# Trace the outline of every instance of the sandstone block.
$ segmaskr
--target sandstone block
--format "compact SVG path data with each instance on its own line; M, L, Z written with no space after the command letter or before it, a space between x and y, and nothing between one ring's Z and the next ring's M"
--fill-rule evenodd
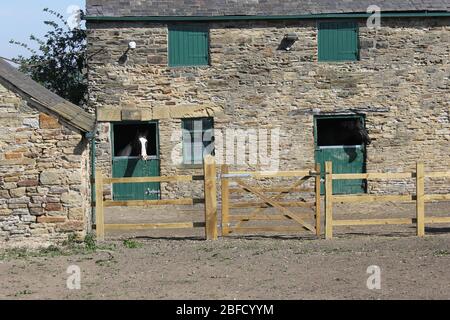
M37 217L37 222L40 223L63 223L66 221L66 217L60 216L55 216L51 217L45 216L39 216L41 217Z
M8 204L28 204L30 202L30 198L25 196L18 198L12 198L8 200Z
M19 198L22 197L26 195L26 188L24 187L20 187L22 188L12 189L11 188L10 193L11 197Z
M10 194L8 190L0 190L0 199L8 199L10 198Z
M22 187L27 187L38 186L39 183L38 180L32 179L28 179L26 180L18 181L17 186Z
M63 211L63 207L62 206L60 203L49 203L45 204L45 210L48 211Z
M60 128L60 125L57 119L53 117L43 113L40 113L39 118L39 124L41 129L56 129Z
M65 193L61 195L61 201L65 204L72 205L81 203L83 199L82 198L82 197L78 192L70 191L67 193Z
M46 185L57 185L61 183L61 176L60 172L50 171L43 171L40 176L40 180L41 184Z
M36 216L30 215L22 215L21 218L22 221L25 222L32 222L32 223L36 222Z
M61 231L81 231L84 229L84 225L83 221L75 221L71 220L59 225L58 226L58 230Z
M4 188L2 189L8 190L17 188L18 184L19 183L12 182L8 182L10 183L4 183L2 187Z
M83 220L85 212L84 212L83 208L70 208L69 211L69 219L72 220Z
M0 216L7 216L12 214L12 210L8 209L0 209Z

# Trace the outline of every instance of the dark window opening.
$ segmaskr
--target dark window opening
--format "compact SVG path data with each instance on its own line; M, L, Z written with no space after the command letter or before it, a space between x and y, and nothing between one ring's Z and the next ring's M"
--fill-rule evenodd
M140 157L142 149L139 138L144 136L147 140L146 151L148 156L153 157L157 157L158 153L157 128L157 123L147 123L145 124L118 124L114 125L114 157Z
M198 119L183 119L182 121L183 137L182 135L183 143L183 164L202 164L203 162L204 155L209 154L214 155L214 118L200 118Z
M363 118L326 118L322 119L317 119L317 146L349 146L370 144L370 139L364 125Z

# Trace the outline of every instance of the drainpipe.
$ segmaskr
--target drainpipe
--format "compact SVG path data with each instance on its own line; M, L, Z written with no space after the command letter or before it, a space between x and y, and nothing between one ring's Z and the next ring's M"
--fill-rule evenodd
M96 218L95 206L94 205L96 198L95 182L96 166L95 167L96 161L96 143L95 139L97 128L97 123L92 131L86 133L85 136L88 140L91 146L90 147L90 157L91 163L90 161L91 172L90 176L91 188L91 227L94 223Z

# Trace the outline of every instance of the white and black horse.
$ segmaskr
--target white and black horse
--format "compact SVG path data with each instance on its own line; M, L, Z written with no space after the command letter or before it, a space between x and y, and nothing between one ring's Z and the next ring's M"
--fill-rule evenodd
M147 147L149 142L148 139L148 130L144 131L138 130L133 140L128 143L123 149L118 152L118 156L123 157L134 157L139 156L142 160L146 161L150 158L147 153Z

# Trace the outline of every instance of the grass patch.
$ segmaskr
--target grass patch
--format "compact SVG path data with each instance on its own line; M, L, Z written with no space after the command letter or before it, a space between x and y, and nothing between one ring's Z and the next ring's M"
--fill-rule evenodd
M142 248L143 246L143 244L134 240L128 239L127 239L123 241L123 245L127 248L129 249L133 249Z
M25 289L27 290L23 290L18 292L14 294L15 297L19 297L25 295L31 295L33 292L29 290Z
M446 250L438 250L434 252L434 256L440 257L444 256L448 256L450 255L450 251Z
M99 244L97 243L93 234L88 234L83 241L78 241L75 235L69 235L67 239L59 246L53 245L43 249L34 250L23 248L13 248L0 251L0 260L26 260L30 258L43 257L56 257L61 256L84 255L91 254L101 250L107 250L112 251L116 249L116 244Z

